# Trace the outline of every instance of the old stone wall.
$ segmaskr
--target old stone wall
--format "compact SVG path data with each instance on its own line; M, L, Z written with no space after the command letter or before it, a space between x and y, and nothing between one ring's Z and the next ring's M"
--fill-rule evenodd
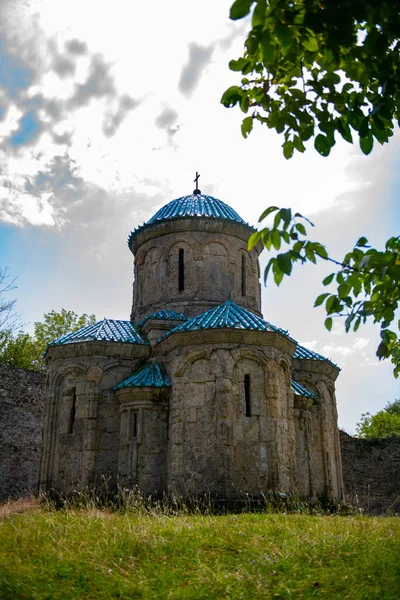
M120 425L119 405L112 388L134 372L138 367L142 360L148 358L150 347L144 344L138 345L115 342L87 342L78 344L70 344L50 347L47 353L47 361L49 372L46 389L47 403L44 421L43 449L40 471L40 487L45 490L53 487L57 490L70 492L78 486L94 485L104 477L113 488L117 483Z
M392 512L400 513L400 438L387 439L365 440L352 437L340 430L340 437L344 484L347 502L360 507L371 513L381 514L390 509Z
M37 487L42 433L43 409L43 392L45 375L41 373L11 368L6 365L0 365L0 500L21 497L29 490L35 491Z
M22 496L29 490L35 490L37 485L42 431L44 374L0 365L0 500ZM372 440L355 439L341 430L340 437L344 484L347 502L357 505L372 513L383 513L389 509L400 514L400 439ZM189 427L195 411L189 407L187 422ZM196 376L192 371L190 385L195 384Z
M260 275L257 250L247 251L248 227L230 223L193 223L189 221L164 223L157 228L138 236L134 249L135 254L132 321L137 322L146 315L166 307L190 316L196 315L230 299L261 315L261 293L259 279ZM180 251L182 264L180 265Z

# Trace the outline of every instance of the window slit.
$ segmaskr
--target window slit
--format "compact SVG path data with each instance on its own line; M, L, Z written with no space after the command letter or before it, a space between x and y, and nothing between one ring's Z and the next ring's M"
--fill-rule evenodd
M241 260L241 292L242 296L246 296L246 259L245 255L242 255Z
M69 416L67 432L69 434L73 434L74 432L74 428L76 416L76 388L73 388L72 399L71 407Z
M245 405L245 411L246 417L251 417L251 404L250 383L250 376L251 375L247 374L244 377L244 383Z
M180 248L179 250L178 259L178 287L180 292L185 290L184 289L184 249Z

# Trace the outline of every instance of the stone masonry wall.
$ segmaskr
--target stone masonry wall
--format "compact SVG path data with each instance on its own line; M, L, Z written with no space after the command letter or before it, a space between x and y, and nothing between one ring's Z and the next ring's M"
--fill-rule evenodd
M347 503L360 506L368 512L378 514L385 512L389 509L393 512L400 514L400 438L368 440L354 438L340 430L340 438L344 484Z
M42 430L44 374L0 365L0 500L21 496L28 490L35 490L37 485ZM347 502L356 504L372 513L381 513L390 509L400 514L400 439L372 440L360 440L340 430L340 441L342 457L344 483Z
M259 314L261 310L261 292L259 280L259 267L256 249L247 252L248 228L230 223L194 223L189 220L182 225L181 221L164 223L157 228L138 236L135 242L135 256L132 313L131 318L133 322L137 322L149 313L166 308L194 316L230 299ZM179 286L179 264L178 255L183 250L183 290ZM185 223L188 229L184 230Z
M37 487L42 433L43 407L43 393L45 374L21 369L14 369L4 365L0 365L0 500L20 497L30 490L35 491Z

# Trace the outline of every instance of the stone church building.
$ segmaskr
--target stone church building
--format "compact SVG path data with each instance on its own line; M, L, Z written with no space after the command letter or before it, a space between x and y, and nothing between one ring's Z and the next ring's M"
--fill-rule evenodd
M242 491L257 495L271 489L309 497L344 498L334 384L340 370L331 361L299 345L287 332L264 320L261 311L260 269L258 257L261 247L247 252L248 237L254 230L228 205L195 189L194 193L166 204L149 221L133 231L127 241L134 258L133 304L130 321L106 319L53 341L47 349L46 414L40 472L40 488L69 492L78 487L97 483L104 475L113 486L137 487L145 494L163 493L184 495L208 492L227 499Z

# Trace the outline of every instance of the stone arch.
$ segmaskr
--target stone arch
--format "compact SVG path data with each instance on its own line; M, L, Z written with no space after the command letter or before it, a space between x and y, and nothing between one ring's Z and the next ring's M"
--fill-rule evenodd
M300 373L302 374L295 374L295 380L297 381L316 396L317 398L317 403L320 399L320 393L318 388L314 382L311 376L306 374Z
M56 390L60 388L60 386L65 378L70 373L76 372L75 379L77 379L82 376L86 374L86 367L85 367L78 363L69 363L65 368L58 370L54 378L53 384Z
M290 388L291 382L291 372L289 360L282 356L279 360L278 363L280 368L283 373L287 387Z
M232 380L234 393L239 403L239 411L243 414L251 413L252 416L259 415L266 396L266 387L265 376L266 360L257 353L249 351L243 351L236 358L232 372ZM247 386L251 390L250 399L246 398L247 392ZM251 409L248 408L251 403Z
M170 242L166 248L166 255L170 256L173 252L175 246L179 247L180 245L186 249L191 251L195 241L194 237L190 234L186 234L184 237L178 236L173 236L173 238Z
M173 375L176 377L183 377L184 374L188 366L194 362L201 359L205 359L210 360L210 351L202 349L202 350L197 349L192 351L182 359L175 370Z
M236 256L237 256L236 263L236 291L239 297L243 297L243 298L249 294L249 280L253 266L251 263L251 258L246 248L242 247L238 249Z
M265 369L266 369L269 361L268 360L262 351L257 350L248 348L240 348L232 351L231 354L234 360L235 364L241 360L246 358L253 361L257 362Z
M149 263L157 261L159 258L159 249L155 246L151 246L150 248L146 249L141 263L145 263L149 262Z
M219 238L211 238L206 241L202 246L202 252L203 256L206 254L210 254L216 256L229 256L229 249L226 243Z

